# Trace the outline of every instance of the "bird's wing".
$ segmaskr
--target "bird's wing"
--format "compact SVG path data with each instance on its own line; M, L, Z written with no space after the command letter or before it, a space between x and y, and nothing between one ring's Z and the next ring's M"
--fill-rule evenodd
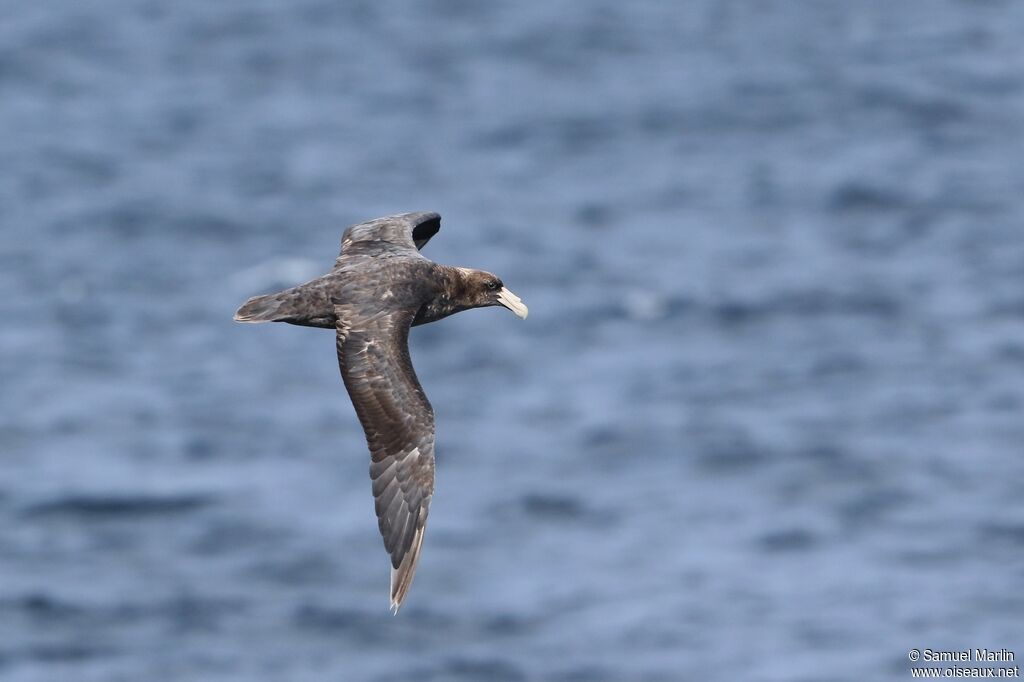
M408 349L408 335L414 311L404 310L367 313L355 304L340 304L335 307L338 321L337 348L342 377L365 433L371 456L370 472L377 516L386 549L391 557L391 607L396 612L404 600L417 566L434 485L434 417L432 408L413 370Z
M377 255L388 252L415 252L422 248L440 229L440 215L432 212L415 212L384 217L351 226L343 233L341 250L335 266L340 265L344 256L356 254Z

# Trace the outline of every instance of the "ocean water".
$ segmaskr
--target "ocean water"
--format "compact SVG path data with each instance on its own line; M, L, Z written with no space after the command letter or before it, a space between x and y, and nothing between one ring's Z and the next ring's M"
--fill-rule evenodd
M232 680L907 680L909 648L1008 648L1024 656L1024 54L1024 5L1008 2L506 2L150 1L6 3L0 28L0 678L13 681ZM496 308L465 313L412 332L412 358L437 414L438 480L421 564L407 603L397 618L387 611L388 564L373 516L365 443L338 375L331 332L283 325L233 325L230 315L246 297L301 282L331 267L345 225L391 212L439 210L444 224L424 253L435 261L494 270L531 308L527 322Z

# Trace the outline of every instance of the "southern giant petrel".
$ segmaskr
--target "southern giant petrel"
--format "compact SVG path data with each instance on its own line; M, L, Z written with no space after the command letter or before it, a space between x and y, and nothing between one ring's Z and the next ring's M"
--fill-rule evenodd
M251 298L234 314L235 321L253 323L273 321L335 329L337 351L342 377L365 433L371 456L370 473L380 531L391 559L390 604L396 614L404 600L416 570L434 486L434 451L435 431L433 410L413 370L408 349L408 329L472 308L501 305L525 319L529 308L494 275L485 271L441 265L424 258L418 251L440 230L440 216L430 211L389 216L350 226L343 235L340 254L330 272L307 283L273 294Z

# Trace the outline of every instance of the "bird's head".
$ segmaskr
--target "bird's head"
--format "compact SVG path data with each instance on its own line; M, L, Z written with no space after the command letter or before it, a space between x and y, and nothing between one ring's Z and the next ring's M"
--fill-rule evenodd
M528 308L519 297L506 288L500 278L493 274L485 271L460 268L462 283L462 298L469 307L503 306L510 310L520 318L525 319L528 314Z

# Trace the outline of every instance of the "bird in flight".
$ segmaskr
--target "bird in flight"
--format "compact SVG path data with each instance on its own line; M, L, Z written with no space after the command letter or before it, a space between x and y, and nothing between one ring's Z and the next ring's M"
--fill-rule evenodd
M250 298L235 312L234 321L250 323L281 322L336 330L336 347L342 378L363 428L371 456L370 473L379 528L391 559L390 606L396 614L407 594L417 566L434 485L434 412L417 378L410 359L408 344L409 327L432 322L467 309L489 306L503 306L525 320L529 308L493 274L480 270L436 264L418 252L440 230L440 215L429 211L388 216L351 226L343 234L340 254L330 272L302 285L273 294Z

